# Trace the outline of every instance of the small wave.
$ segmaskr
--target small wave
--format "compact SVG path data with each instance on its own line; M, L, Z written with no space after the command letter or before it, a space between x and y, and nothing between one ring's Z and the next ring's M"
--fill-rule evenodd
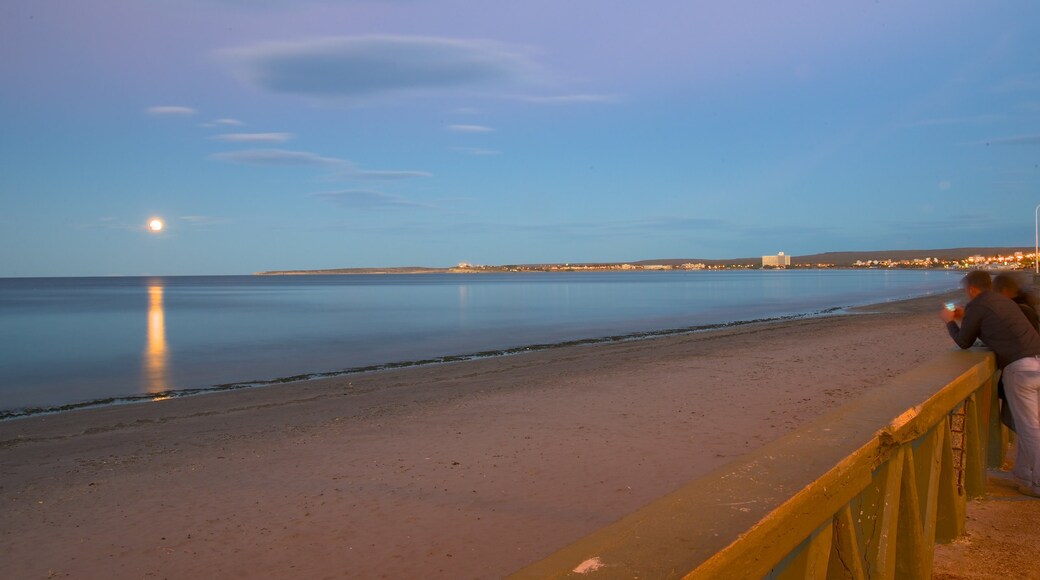
M282 384L373 372L450 363L514 355L559 348L623 342L717 330L748 325L823 316L845 312L848 307L843 306L824 309L814 312L665 329L527 345L500 349L406 361L399 361L347 368L339 370L299 374L271 379L227 383L204 387L170 390L154 393L107 397L93 400L46 407L30 407L12 410L0 411L0 421L93 408L124 404L140 403Z

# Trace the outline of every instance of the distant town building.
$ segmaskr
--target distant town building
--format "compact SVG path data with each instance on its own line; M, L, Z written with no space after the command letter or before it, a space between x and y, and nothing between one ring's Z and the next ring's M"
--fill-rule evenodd
M765 268L769 267L776 268L785 268L791 265L791 258L782 252L782 251L775 255L762 256L762 267Z

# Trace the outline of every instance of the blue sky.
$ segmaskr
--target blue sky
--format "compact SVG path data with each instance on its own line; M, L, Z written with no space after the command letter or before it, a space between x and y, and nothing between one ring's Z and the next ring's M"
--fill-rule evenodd
M856 250L1032 245L1031 210L1040 200L1040 4L1033 2L716 2L393 0L6 0L0 9L0 276L235 274L271 269L637 260L676 257L718 258ZM168 224L158 235L145 228L154 215Z

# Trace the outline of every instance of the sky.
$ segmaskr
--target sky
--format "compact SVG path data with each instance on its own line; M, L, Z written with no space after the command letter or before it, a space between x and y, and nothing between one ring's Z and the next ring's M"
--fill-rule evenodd
M623 261L663 258L724 258L837 251L1033 245L1029 212L1040 200L1040 2L747 1L483 0L4 0L0 13L0 277L243 274L276 269ZM146 226L153 217L166 223L158 234Z

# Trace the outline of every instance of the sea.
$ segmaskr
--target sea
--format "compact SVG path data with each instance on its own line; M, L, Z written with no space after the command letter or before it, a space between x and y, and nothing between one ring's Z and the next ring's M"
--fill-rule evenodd
M93 406L143 401L351 373L492 356L505 356L567 344L591 344L697 331L767 320L826 315L848 307L946 292L957 287L962 272L935 270L725 270L717 271L658 271L381 275L228 276L56 278L0 278L0 420Z

